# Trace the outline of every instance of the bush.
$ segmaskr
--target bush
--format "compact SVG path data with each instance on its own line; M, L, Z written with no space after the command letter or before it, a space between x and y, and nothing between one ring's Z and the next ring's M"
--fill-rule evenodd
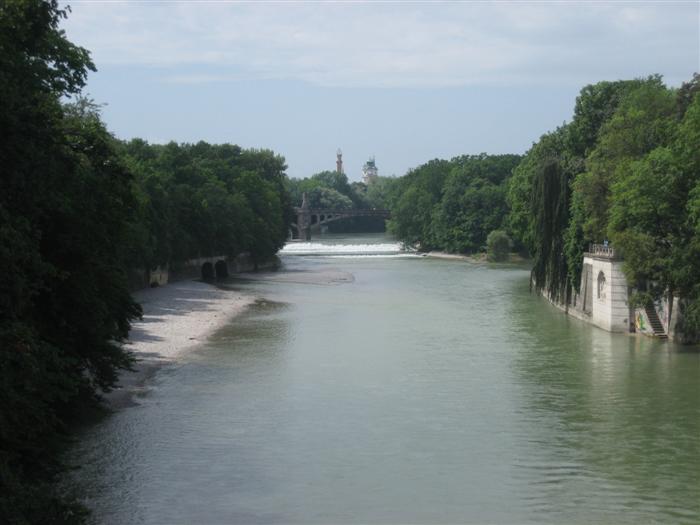
M511 240L505 232L500 230L494 230L487 236L487 254L488 260L495 262L508 261L511 245Z

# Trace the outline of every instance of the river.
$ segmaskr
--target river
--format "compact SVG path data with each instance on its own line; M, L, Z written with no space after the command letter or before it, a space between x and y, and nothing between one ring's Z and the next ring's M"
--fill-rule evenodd
M70 456L83 465L75 476L76 487L94 513L97 524L248 523L700 523L700 355L696 350L631 335L611 334L568 317L528 291L527 267L435 259L397 253L398 245L386 237L369 235L352 237L325 236L308 243L290 245L282 254L284 269L255 279L233 280L229 285L263 298L204 345L176 363L160 369L135 406L122 409L83 430Z

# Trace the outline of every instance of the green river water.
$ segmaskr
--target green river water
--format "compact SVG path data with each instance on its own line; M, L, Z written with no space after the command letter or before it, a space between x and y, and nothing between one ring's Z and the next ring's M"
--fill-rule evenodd
M328 523L700 523L700 355L696 349L629 335L611 334L568 317L529 292L526 266L481 264L390 254L398 249L392 241L380 236L325 237L284 250L282 271L229 284L261 298L252 308L183 359L158 371L135 405L118 411L84 430L69 457L83 466L75 475L75 487L94 512L95 522L105 524Z

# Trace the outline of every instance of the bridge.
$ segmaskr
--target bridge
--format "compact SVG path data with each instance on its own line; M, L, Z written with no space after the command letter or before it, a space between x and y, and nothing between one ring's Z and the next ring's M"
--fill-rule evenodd
M383 209L319 209L310 207L305 194L304 194L302 206L294 208L297 218L297 222L291 226L297 231L298 239L311 240L311 228L316 227L336 221L353 217L377 217L385 219L390 219L390 211Z

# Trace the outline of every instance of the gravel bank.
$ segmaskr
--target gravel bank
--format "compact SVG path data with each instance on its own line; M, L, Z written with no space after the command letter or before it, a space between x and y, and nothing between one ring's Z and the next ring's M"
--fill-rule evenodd
M174 361L185 352L203 343L213 333L225 325L254 301L254 297L234 291L221 289L209 284L193 281L183 281L156 288L141 290L133 294L143 308L143 319L134 323L126 347L133 352L137 360L134 371L122 373L118 387L103 396L108 404L115 408L132 404L133 395L145 389L147 381L158 367Z

